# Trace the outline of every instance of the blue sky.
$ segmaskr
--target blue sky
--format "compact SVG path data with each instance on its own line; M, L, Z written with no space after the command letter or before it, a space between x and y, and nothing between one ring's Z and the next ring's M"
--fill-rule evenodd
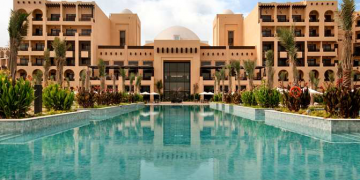
M234 12L246 15L254 8L259 1L251 0L94 0L104 12L107 16L111 13L117 13L127 8L139 15L142 25L142 44L147 40L153 40L159 32L167 28L176 25L185 26L193 31L204 41L208 41L212 45L212 23L216 14L220 13L225 9L230 9ZM0 46L6 46L8 43L7 27L10 11L13 6L13 0L0 0L4 1L0 7ZM301 0L294 1L292 0L261 0L261 2L290 2L288 1L297 2ZM360 0L355 0L358 10L360 10Z

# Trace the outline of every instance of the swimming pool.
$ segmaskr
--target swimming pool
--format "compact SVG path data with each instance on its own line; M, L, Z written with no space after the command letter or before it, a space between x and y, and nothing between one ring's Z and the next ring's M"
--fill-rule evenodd
M360 143L336 143L326 142L279 129L265 124L237 117L218 111L212 110L207 106L148 106L144 109L110 119L90 121L60 127L55 131L30 134L0 142L0 179L84 179L165 180L203 180L262 179L360 179Z

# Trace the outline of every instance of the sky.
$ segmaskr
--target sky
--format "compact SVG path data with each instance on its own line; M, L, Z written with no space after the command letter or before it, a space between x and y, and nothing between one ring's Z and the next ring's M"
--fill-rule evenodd
M256 5L258 1L256 0L92 0L95 1L108 17L112 13L118 13L126 8L139 15L142 28L142 45L148 40L152 41L162 30L172 26L183 26L188 28L197 34L202 41L207 41L212 45L212 24L215 16L224 10L229 9L236 13L244 14L244 16L248 15ZM7 46L9 40L7 30L10 12L13 7L13 0L1 0L0 13L0 47ZM296 2L293 0L261 0L261 2L290 2L288 1ZM355 0L357 8L357 10L360 10L360 0ZM297 2L301 0L296 0Z

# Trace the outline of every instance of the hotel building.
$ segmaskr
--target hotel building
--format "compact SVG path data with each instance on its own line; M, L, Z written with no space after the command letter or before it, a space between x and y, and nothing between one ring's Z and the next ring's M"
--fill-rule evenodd
M283 72L287 72L285 85L292 79L292 75L288 60L288 55L275 36L277 29L294 27L298 49L297 62L303 84L309 81L309 72L314 71L321 81L320 85L329 80L329 73L336 72L341 50L341 32L338 27L335 16L338 9L338 1L305 1L290 3L258 3L252 12L246 17L241 14L235 14L230 10L226 10L222 13L216 15L213 24L213 46L200 40L196 34L187 28L178 26L168 28L158 34L153 41L141 46L141 22L139 16L127 9L117 13L112 13L108 18L95 2L76 2L36 0L14 0L14 9L23 11L31 14L29 18L29 30L19 50L18 65L18 76L28 77L39 71L43 71L43 53L46 48L50 49L52 65L49 75L55 77L56 69L54 62L54 53L51 45L55 37L65 38L67 42L71 47L66 54L66 64L64 68L64 76L70 80L71 87L79 87L81 72L88 69L92 71L91 86L100 86L97 67L98 60L103 59L107 66L107 76L106 85L111 88L114 76L118 90L122 90L121 81L125 81L127 89L130 83L127 79L123 80L119 75L119 69L124 68L129 73L139 74L143 76L141 91L152 92L157 91L154 84L162 79L164 96L167 101L175 96L185 99L191 94L203 92L214 91L214 73L232 61L255 60L257 64L255 75L255 85L260 85L265 75L265 60L264 53L271 48L274 52L275 86L279 86L280 80L279 75ZM360 17L358 13L354 25L353 47L355 76L354 82L360 81L360 74L358 70L360 63ZM233 86L229 87L229 80L225 81L225 90L248 89L248 79L242 69L241 86L237 88L237 81L232 77Z

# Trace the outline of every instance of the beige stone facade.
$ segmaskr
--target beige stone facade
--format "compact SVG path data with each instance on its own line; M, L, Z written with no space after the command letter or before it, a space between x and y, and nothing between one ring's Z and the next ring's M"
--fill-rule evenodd
M141 23L138 15L126 9L119 13L106 16L95 2L76 2L36 0L26 1L14 0L14 9L31 13L29 20L29 30L19 51L18 74L25 77L31 76L36 70L42 70L43 52L46 48L52 49L51 44L56 36L66 39L71 46L67 53L67 61L64 71L64 75L71 80L71 86L75 88L80 85L80 75L83 70L92 69L93 73L91 83L94 87L100 84L96 67L98 60L103 59L108 66L106 83L110 88L113 83L111 79L115 74L117 89L122 90L122 79L119 75L119 68L125 68L130 73L139 74L143 76L141 91L153 92L157 91L154 84L161 79L164 87L163 92L169 98L176 96L184 96L205 91L213 91L215 71L232 61L257 60L257 66L254 85L260 85L264 75L264 52L269 49L274 50L275 54L274 66L276 71L275 78L275 86L279 85L279 73L286 70L289 74L288 79L292 79L291 69L288 64L286 53L275 36L277 28L289 28L293 25L296 31L299 52L297 56L299 69L304 83L309 81L308 75L310 71L316 71L322 83L328 79L326 73L335 72L341 49L341 33L335 20L338 5L337 1L306 1L291 3L259 3L247 17L240 14L234 14L231 10L226 10L221 14L214 15L213 28L213 47L203 42L190 30L183 27L172 27L161 32L153 41L141 46ZM357 70L360 64L360 18L357 14L354 30L354 69ZM244 71L242 72L241 83L241 88L247 88L248 84ZM234 76L232 82L232 87L228 87L229 81L225 82L226 88L235 91L238 87ZM55 76L56 67L52 66L49 76ZM360 81L360 76L355 76L355 80ZM129 80L125 84L129 86ZM55 56L52 51L51 56Z

